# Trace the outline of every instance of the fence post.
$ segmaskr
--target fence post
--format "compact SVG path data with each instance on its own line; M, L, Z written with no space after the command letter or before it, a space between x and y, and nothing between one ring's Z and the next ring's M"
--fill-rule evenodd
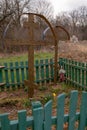
M6 67L3 66L0 66L0 87L2 87L6 84L4 83L3 82L3 78L2 73L2 69Z

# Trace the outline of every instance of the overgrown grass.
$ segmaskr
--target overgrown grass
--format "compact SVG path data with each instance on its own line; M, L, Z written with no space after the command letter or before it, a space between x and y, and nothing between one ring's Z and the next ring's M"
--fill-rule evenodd
M6 55L1 58L0 59L0 64L5 62L9 63L7 62L14 62L19 61L17 62L23 61L27 61L28 59L28 54L27 53L25 54L20 54L16 55L18 54L14 55L7 55L6 57ZM45 52L46 53L42 52L39 52L34 54L34 58L35 60L38 59L38 60L43 59L49 59L54 57L54 54L53 53Z

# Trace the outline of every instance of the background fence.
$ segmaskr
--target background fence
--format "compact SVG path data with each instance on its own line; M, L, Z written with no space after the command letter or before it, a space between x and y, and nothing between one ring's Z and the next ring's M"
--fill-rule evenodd
M69 83L74 86L84 88L82 89L87 89L87 63L83 63L72 60L64 59L65 58L60 58L60 62L63 67L66 71L66 75L67 83Z
M18 119L16 120L9 120L8 115L9 114L0 114L0 130L29 130L26 128L31 128L31 130L51 130L51 128L53 128L52 130L56 129L57 130L86 130L87 128L87 92L83 92L82 95L81 103L80 112L76 112L77 110L78 92L76 91L72 91L71 94L70 99L70 103L69 110L68 114L64 114L65 103L65 99L66 95L64 94L59 95L57 98L57 111L55 116L52 116L52 103L51 99L43 108L40 102L32 103L33 110L32 112L32 116L28 117L26 115L26 110L19 111L18 114ZM67 123L66 128L65 128L64 124Z
M24 86L24 80L27 79L28 79L28 62L26 61L27 62L23 62L17 63L19 62L11 63L13 62L9 63L5 63L2 65L6 67L0 69L0 82L3 83L5 83L5 86L4 84L2 86L1 84L1 89L3 89L4 91L5 88L8 89L12 88L13 89L17 88L21 86ZM39 60L41 61L36 60L35 63L34 69L35 77L35 82L39 84L48 83L53 81L54 77L54 63L52 59L49 60L47 59L43 60Z
M28 79L28 62L26 61L27 62L23 62L17 63L19 62L11 63L13 62L9 63L7 63L1 64L4 66L0 67L0 89L3 90L12 88L13 89L21 87L21 86L24 87L24 80L27 79ZM63 67L66 71L66 82L69 83L74 86L80 87L86 89L87 87L87 63L83 63L75 61L62 58L59 59L59 64L63 66ZM54 63L53 59L46 59L44 60L39 60L41 61L36 60L35 63L34 69L35 77L35 82L38 84L44 84L46 83L53 82L54 78Z

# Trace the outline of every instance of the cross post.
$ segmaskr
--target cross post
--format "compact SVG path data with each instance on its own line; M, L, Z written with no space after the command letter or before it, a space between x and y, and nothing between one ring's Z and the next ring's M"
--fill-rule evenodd
M32 98L32 97L34 93L35 84L34 83L34 48L33 44L34 40L34 28L38 26L38 25L34 23L34 15L31 15L31 13L28 17L28 22L25 22L24 25L25 28L28 28L29 38L31 43L32 44L28 46L28 80L25 81L25 85L28 86L28 97Z

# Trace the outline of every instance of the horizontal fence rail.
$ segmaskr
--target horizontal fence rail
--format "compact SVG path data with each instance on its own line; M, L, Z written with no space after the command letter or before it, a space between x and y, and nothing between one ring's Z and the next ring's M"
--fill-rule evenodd
M69 102L69 110L68 114L65 114L65 104L64 106L66 99L66 95L64 94L59 95L57 98L57 106L56 111L57 111L55 116L52 116L52 100L51 100L44 105L44 107L42 107L42 105L39 101L35 102L32 102L32 116L27 116L26 114L26 110L22 110L18 112L18 119L16 120L9 120L8 115L9 114L0 114L0 130L25 130L29 128L31 128L31 130L51 130L51 128L53 128L52 130L71 130L86 130L87 128L87 96L87 92L82 92L82 95L80 108L77 113L78 91L73 91L71 92ZM66 122L66 126L64 125Z
M83 63L72 60L61 58L60 59L60 66L61 64L66 71L66 78L67 82L73 85L73 86L80 87L84 89L87 89L87 63Z

